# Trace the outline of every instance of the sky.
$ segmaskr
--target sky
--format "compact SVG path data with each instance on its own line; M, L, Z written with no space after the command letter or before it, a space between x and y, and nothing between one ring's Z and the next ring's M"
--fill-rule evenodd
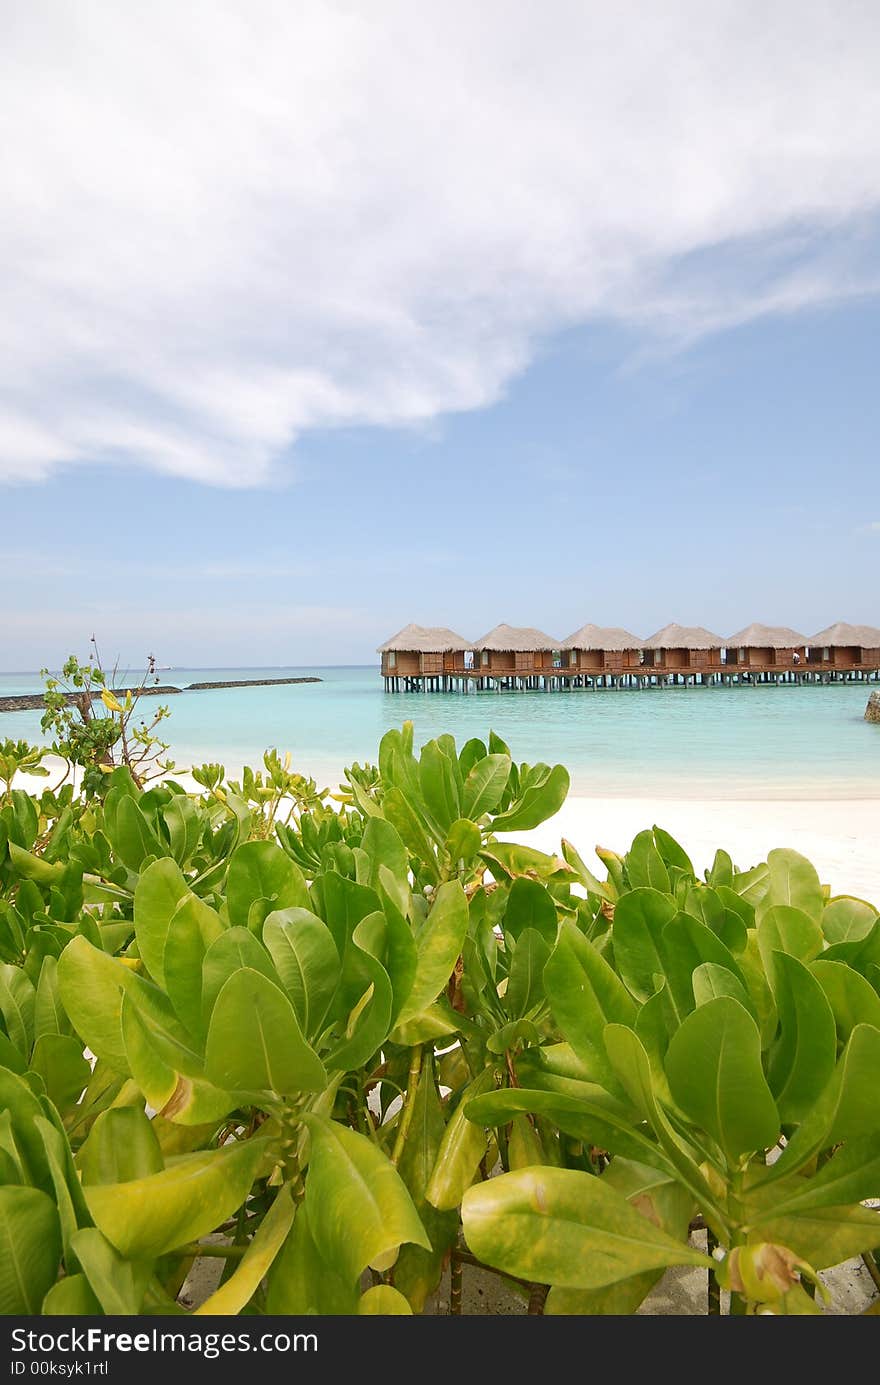
M448 625L475 639L498 621L537 626L561 638L589 620L648 635L671 619L729 634L756 618L811 633L838 619L880 624L880 391L876 386L880 308L880 12L872 0L628 3L510 0L413 5L390 0L120 4L0 1L0 669L32 669L86 649L94 632L107 656L185 666L274 666L373 662L375 645L409 621Z

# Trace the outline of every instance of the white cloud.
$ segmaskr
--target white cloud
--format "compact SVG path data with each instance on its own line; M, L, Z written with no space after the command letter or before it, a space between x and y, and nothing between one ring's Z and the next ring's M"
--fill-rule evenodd
M228 486L266 483L291 467L284 451L306 429L366 423L406 426L491 402L529 361L548 332L598 316L620 318L680 340L747 319L877 290L868 225L880 202L880 9L870 3L732 0L669 3L503 0L413 6L403 0L300 0L295 6L270 0L158 0L149 6L36 0L5 11L0 73L0 294L0 480L43 479L57 463L105 459Z

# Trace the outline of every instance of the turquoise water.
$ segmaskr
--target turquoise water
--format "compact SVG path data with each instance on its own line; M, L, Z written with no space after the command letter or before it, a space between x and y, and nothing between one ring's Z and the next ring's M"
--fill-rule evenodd
M880 798L880 727L864 722L867 685L754 687L550 692L488 692L467 694L385 694L377 668L340 668L161 670L161 681L176 685L199 681L314 675L324 680L317 684L182 693L168 699L172 714L163 727L179 767L219 760L236 773L244 763L259 765L265 747L291 751L295 765L324 784L335 785L345 764L375 759L383 731L411 718L419 743L447 730L461 743L475 735L485 738L490 727L505 739L517 760L563 762L571 771L573 792L601 796L658 796L689 798ZM39 711L0 713L0 736L41 740ZM38 674L0 674L0 695L41 690Z

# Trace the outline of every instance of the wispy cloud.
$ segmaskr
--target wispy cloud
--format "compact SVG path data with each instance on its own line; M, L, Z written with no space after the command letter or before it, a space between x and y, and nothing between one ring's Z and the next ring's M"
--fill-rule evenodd
M855 532L862 534L880 534L880 521L875 521L860 525Z
M778 0L770 26L758 0L681 0L662 6L563 0L551 8L495 0L414 9L402 0L357 7L339 0L198 0L141 7L34 0L5 17L0 73L4 215L0 223L0 481L39 481L61 463L92 461L142 467L225 487L266 484L291 471L290 446L306 430L360 424L427 426L445 413L483 406L498 398L549 333L595 317L625 319L652 337L682 341L744 321L878 290L872 218L880 206L880 33L876 9L853 0L814 6Z
M126 555L122 563L103 558L100 567L92 555L35 548L7 548L0 550L0 578L21 583L34 581L53 582L81 579L94 580L99 573L104 581L111 581L117 573L127 581L220 583L239 580L278 581L326 578L328 560L326 555L293 559L277 555L220 556L193 551L181 559L163 555L160 562L153 556ZM416 564L442 569L462 560L462 555L451 549L400 549L387 553L378 553L371 557L371 573L388 575L405 574ZM333 572L338 575L355 575L363 569L361 554L336 553L332 558Z

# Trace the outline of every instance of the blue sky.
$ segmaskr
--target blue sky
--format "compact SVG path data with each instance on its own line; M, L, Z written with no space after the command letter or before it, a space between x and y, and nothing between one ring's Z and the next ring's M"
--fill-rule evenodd
M880 624L880 401L875 379L880 308L880 110L874 76L880 33L872 6L780 6L776 30L764 33L758 5L671 6L663 22L651 16L634 47L625 9L561 4L561 30L548 37L538 5L449 5L414 29L406 6L382 3L377 27L346 5L271 6L157 7L149 19L99 2L84 15L39 2L13 26L3 98L23 136L4 184L0 280L9 309L0 328L0 668L25 669L56 662L96 633L106 654L201 666L371 662L376 643L408 621L447 624L474 638L499 621L537 625L561 637L588 620L649 634L670 619L730 633L755 618L811 632L836 619ZM174 39L170 71L158 60L162 40ZM201 44L213 62L192 66Z

